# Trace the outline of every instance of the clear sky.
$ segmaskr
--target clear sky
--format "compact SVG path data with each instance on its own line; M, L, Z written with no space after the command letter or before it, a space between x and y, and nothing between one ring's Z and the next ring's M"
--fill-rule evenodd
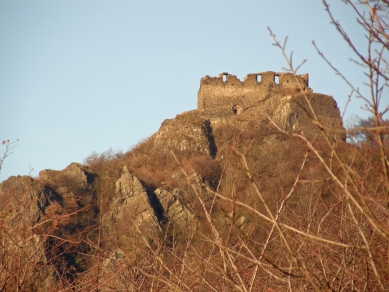
M293 50L295 63L308 59L299 73L310 73L310 88L316 92L333 95L342 112L350 90L319 56L312 45L313 39L329 59L354 82L362 84L362 70L349 61L351 51L332 25L320 0L291 0L221 1L216 0L148 1L2 1L0 6L0 139L19 140L11 155L4 161L0 182L12 175L26 175L33 168L32 176L37 176L42 169L63 169L72 162L81 162L94 151L102 152L110 148L126 151L158 130L163 120L197 107L197 93L201 77L226 72L236 75L242 80L246 74L264 71L281 71L286 64L279 50L273 45L267 27L271 28L280 40L289 35L287 50ZM339 0L331 0L330 3L336 17L342 22L357 44L364 48L364 41L351 9ZM363 115L358 102L354 101L346 113Z

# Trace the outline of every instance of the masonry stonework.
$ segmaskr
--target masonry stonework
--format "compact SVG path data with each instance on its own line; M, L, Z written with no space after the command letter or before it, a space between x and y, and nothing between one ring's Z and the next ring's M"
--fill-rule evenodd
M239 80L236 76L226 73L219 74L218 77L211 77L207 76L202 78L200 82L200 88L198 94L198 109L201 115L208 118L216 118L232 116L238 114L243 111L276 94L280 94L295 91L313 92L308 86L308 74L300 75L297 76L291 73L261 72L263 73L249 74L245 77L243 82Z

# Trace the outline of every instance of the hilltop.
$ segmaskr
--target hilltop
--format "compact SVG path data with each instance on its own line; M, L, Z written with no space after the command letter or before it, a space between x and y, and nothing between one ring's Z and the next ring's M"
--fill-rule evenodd
M336 180L361 183L369 177L371 185L360 185L359 192L375 191L376 202L381 202L384 192L380 184L383 175L375 170L380 161L372 151L345 143L345 133L337 104L331 96L312 92L307 74L297 76L290 73L263 72L247 75L243 82L227 72L215 77L204 76L200 82L197 109L179 114L175 118L163 121L158 131L126 153L108 151L86 157L84 164L72 163L62 171L42 170L37 178L25 176L11 177L0 185L0 236L3 252L0 256L0 290L13 291L18 285L21 291L55 291L71 289L78 291L182 291L242 291L248 287L253 291L284 291L291 287L304 290L312 277L304 274L308 271L315 277L312 286L327 290L328 285L342 285L357 275L374 272L364 269L365 248L357 241L358 225L345 220L341 215L348 201L341 198L354 190L342 187ZM346 262L353 266L353 274L335 275L334 268ZM348 223L348 233L339 232L338 227ZM372 216L380 216L380 207L372 208ZM373 289L377 283L368 281L365 287ZM371 242L379 250L382 240Z

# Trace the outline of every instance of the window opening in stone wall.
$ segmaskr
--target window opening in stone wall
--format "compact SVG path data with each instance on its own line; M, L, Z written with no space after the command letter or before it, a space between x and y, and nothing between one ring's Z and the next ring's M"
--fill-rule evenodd
M275 79L274 80L276 84L279 84L279 76L275 76Z
M234 105L232 108L232 112L235 114L240 114L243 110L243 108L239 105Z
M260 77L262 76L258 74L256 77L256 81L259 82L261 82L262 77Z
M227 76L223 74L222 79L223 82L226 82Z

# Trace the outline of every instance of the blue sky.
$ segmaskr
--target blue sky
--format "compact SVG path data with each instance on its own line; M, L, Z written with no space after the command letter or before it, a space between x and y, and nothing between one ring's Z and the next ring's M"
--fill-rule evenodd
M246 74L264 71L281 71L286 64L279 50L273 45L267 27L271 28L280 40L289 35L287 51L293 50L295 63L308 59L299 73L310 73L310 88L316 92L333 95L342 112L350 90L319 56L312 45L313 39L327 57L354 83L363 84L363 71L348 59L353 56L347 45L333 27L320 0L226 1L209 0L177 1L33 1L0 1L0 139L19 140L11 155L5 160L1 171L0 182L12 175L26 175L32 167L34 177L43 169L62 169L72 162L81 162L94 151L102 152L110 148L126 151L158 130L163 120L196 108L200 78L206 75L215 76L222 71L237 75L242 81ZM358 46L364 48L363 38L350 8L338 0L330 2L335 15L343 24ZM346 114L364 115L357 100L353 101Z

